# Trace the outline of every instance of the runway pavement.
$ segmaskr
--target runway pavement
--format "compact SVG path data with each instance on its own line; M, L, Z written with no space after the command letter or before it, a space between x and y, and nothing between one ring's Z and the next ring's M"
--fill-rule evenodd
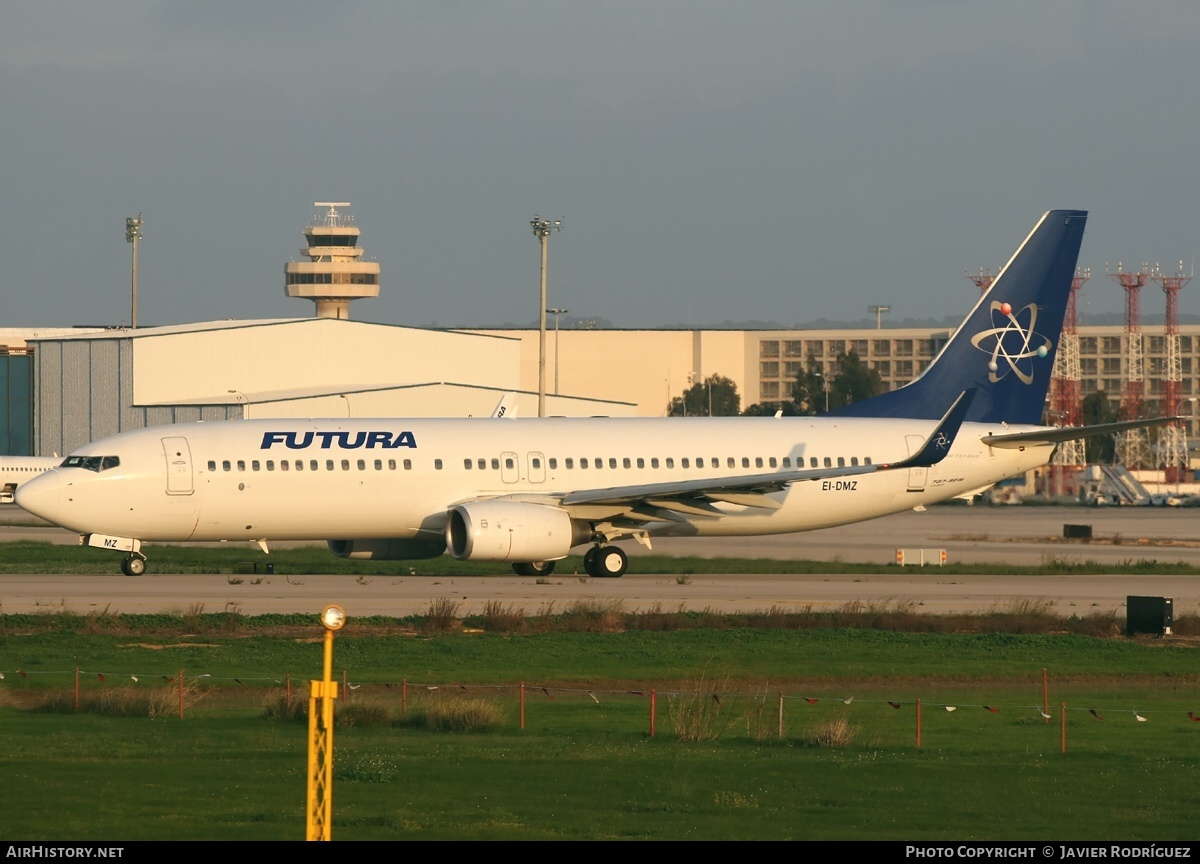
M857 600L878 606L904 605L932 613L1004 611L1026 602L1046 602L1065 615L1124 609L1127 594L1173 597L1176 616L1200 610L1200 576L1055 576L949 577L933 566L864 576L694 575L688 578L639 574L637 558L647 551L629 542L630 573L618 580L592 579L561 571L540 583L532 577L412 577L397 561L397 577L305 576L154 575L152 559L146 576L129 578L116 573L117 557L113 556L113 575L0 575L0 609L6 613L54 611L148 613L202 608L209 613L233 609L249 615L277 612L315 612L329 602L341 603L351 615L402 615L423 613L436 598L460 603L460 614L480 612L488 601L497 600L534 614L552 604L558 609L580 600L619 604L629 612L653 608L726 611L829 609ZM947 550L949 561L1036 564L1052 558L1113 564L1134 560L1185 561L1200 568L1200 510L1153 508L933 507L854 525L799 534L752 538L660 540L653 545L657 554L834 560L884 564L894 561L897 548ZM55 528L0 525L0 541L27 538L77 543L77 536ZM1094 539L1090 544L1062 540L1064 524L1091 525Z

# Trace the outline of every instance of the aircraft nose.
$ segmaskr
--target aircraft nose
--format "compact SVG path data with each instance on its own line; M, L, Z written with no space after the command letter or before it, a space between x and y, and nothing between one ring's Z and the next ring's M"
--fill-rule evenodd
M52 469L18 486L15 493L15 503L27 512L56 523L60 508L62 479L57 470Z

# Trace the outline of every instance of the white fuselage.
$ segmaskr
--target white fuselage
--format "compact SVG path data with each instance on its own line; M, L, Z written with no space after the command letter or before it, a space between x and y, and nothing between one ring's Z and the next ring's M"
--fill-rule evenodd
M689 480L714 480L813 467L894 463L906 458L937 425L935 421L862 418L481 419L249 420L153 427L93 442L71 456L93 458L90 467L57 467L20 491L21 506L79 533L115 535L153 541L396 538L439 542L453 506L479 499L516 499L555 506L565 493ZM648 535L750 535L795 532L860 521L969 493L1047 462L1054 447L1046 444L1019 449L992 448L979 441L983 435L1037 428L964 423L947 458L932 467L881 471L861 476L794 482L769 496L781 505L776 510L720 502L717 515L683 516L646 525ZM587 520L587 504L570 510L574 519ZM99 457L115 457L118 464L102 467Z

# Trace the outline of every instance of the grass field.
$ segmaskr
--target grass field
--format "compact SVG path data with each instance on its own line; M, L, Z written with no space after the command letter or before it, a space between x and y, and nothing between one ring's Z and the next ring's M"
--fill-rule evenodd
M355 687L341 703L335 739L334 839L1194 839L1200 798L1193 781L1200 758L1200 677L1197 650L1181 641L999 633L904 633L866 628L782 629L749 627L655 631L429 634L411 622L353 622L336 643L335 667ZM189 622L108 622L112 633L86 626L34 627L21 616L0 616L1 806L9 839L300 839L303 835L305 725L280 709L284 680L302 682L320 670L317 628L274 616L262 623L199 615ZM419 722L432 708L455 709L455 699L485 702L499 723L470 731L435 731ZM185 669L186 718L177 718L173 674ZM1043 668L1050 681L1051 721L1041 717ZM1060 702L1067 705L1067 750L1061 753ZM82 712L74 712L75 667L80 667ZM656 735L649 737L651 690L656 691ZM916 747L916 699L921 699L922 747ZM525 682L525 730L520 729L520 682Z

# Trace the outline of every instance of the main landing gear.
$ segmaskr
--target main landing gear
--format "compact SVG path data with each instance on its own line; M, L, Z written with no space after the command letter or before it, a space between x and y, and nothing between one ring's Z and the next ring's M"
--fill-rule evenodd
M146 558L138 553L132 553L121 561L121 570L124 575L131 576L139 576L145 573L146 567Z
M512 565L516 574L522 576L531 576L542 577L549 576L555 569L555 561L544 561L542 562L531 562L515 563Z
M597 545L588 550L584 556L584 569L590 576L598 578L618 578L626 572L628 564L627 554L619 547L614 545Z

